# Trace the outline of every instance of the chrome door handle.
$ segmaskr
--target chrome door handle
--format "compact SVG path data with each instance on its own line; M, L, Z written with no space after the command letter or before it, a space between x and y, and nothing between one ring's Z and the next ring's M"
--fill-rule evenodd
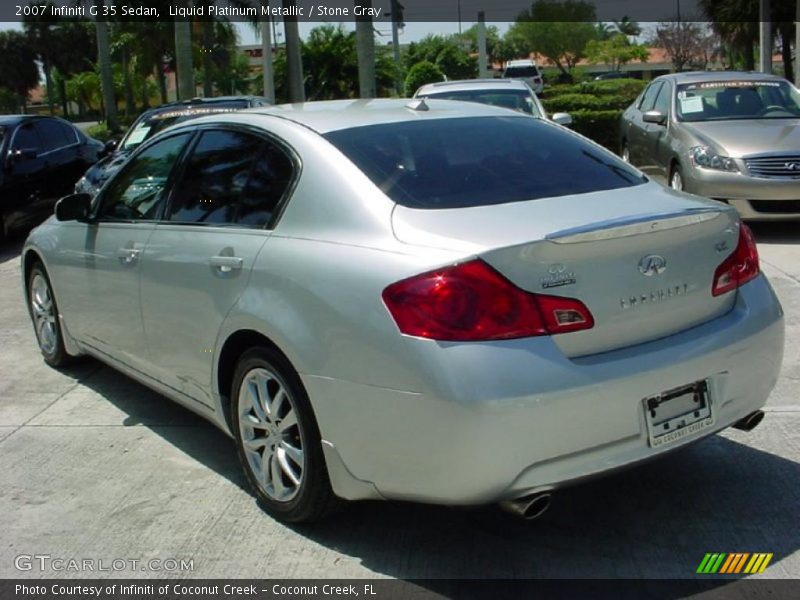
M137 260L139 256L141 251L139 249L131 248L121 248L118 252L118 257L123 264L128 265L133 263Z
M216 267L221 273L228 273L235 269L238 270L242 268L243 263L243 259L239 257L227 256L212 256L210 259L210 263L212 267Z

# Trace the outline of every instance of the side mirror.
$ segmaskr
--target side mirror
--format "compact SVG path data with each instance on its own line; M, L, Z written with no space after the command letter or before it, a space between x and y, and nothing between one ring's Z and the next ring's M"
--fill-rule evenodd
M551 115L551 120L556 123L563 126L567 126L572 124L573 120L569 113L562 112L558 112Z
M103 149L98 152L98 158L103 158L108 156L112 154L116 149L118 145L118 140L113 139L107 140L104 144Z
M666 115L660 111L656 110L651 110L643 113L642 117L644 122L662 125L666 124Z
M92 198L89 194L83 193L77 193L62 197L55 205L55 216L58 221L72 221L86 219L89 213Z

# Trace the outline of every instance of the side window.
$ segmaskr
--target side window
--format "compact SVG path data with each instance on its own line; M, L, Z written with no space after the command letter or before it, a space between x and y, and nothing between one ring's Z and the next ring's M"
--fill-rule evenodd
M645 91L638 107L643 112L645 112L653 109L655 99L662 86L662 82L651 83Z
M168 178L174 164L192 133L186 133L167 138L151 146L133 157L103 191L100 200L101 204L97 215L99 219L120 220L151 220L156 218Z
M12 149L15 151L25 149L34 149L39 152L43 152L43 144L33 123L33 122L24 124L18 128L14 135Z
M291 160L282 150L273 143L257 136L236 131L213 130L204 132L194 150L172 200L169 219L175 222L189 223L230 224L253 227L262 227L268 223L278 203L288 187L293 171Z
M663 84L659 93L655 100L653 109L661 112L662 114L667 115L670 113L670 105L671 87L668 83Z
M80 142L78 135L76 131L72 126L67 123L61 121L57 121L58 125L62 130L67 141L67 144L70 145Z
M37 122L36 126L43 144L43 152L49 152L67 146L75 142L70 142L66 136L59 122L53 119L42 119Z

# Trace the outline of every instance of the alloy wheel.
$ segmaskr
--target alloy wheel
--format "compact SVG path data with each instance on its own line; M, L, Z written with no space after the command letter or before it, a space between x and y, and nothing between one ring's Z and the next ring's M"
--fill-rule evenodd
M288 388L276 374L267 369L259 367L252 369L245 374L238 392L239 433L245 457L257 484L268 497L279 502L288 502L295 498L303 485L306 462L304 434L298 423L297 407Z
M54 354L58 346L58 333L55 306L49 283L41 273L36 273L31 281L30 290L30 303L38 343L42 352L48 355Z

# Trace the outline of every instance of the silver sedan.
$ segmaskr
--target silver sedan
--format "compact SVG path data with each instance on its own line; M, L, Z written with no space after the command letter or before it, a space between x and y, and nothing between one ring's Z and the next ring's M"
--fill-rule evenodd
M621 125L621 153L623 158L671 187L723 201L735 206L743 218L765 220L800 218L800 92L786 80L776 76L758 73L722 72L692 72L668 75L655 79L623 114Z
M94 356L214 422L235 439L242 465L255 494L272 514L289 521L313 520L327 514L341 499L398 499L457 505L497 502L524 518L540 515L557 487L668 453L731 425L746 429L755 426L780 369L784 335L782 309L760 268L753 238L731 207L666 189L600 147L554 124L486 105L446 101L375 100L282 106L207 117L167 129L139 148L93 200L81 193L61 199L54 217L32 232L21 253L26 298L44 361L57 368L82 355Z

